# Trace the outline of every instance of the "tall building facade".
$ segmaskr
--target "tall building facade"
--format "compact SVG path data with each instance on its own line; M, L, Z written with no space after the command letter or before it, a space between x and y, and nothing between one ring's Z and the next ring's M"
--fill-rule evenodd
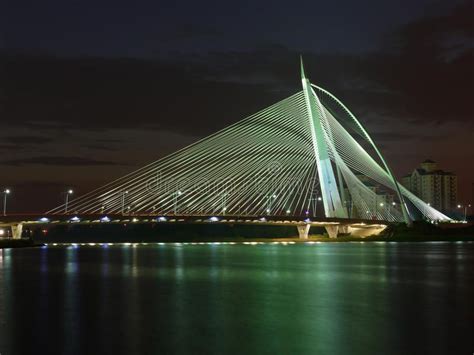
M455 211L457 203L457 177L455 174L438 169L437 163L431 160L426 160L420 164L420 167L415 169L412 173L407 175L402 178L402 184L408 189L421 199L440 211L449 213Z

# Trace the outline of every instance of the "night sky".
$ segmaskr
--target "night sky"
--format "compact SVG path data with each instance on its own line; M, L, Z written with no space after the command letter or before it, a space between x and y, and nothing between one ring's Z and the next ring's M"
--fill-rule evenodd
M49 1L18 0L3 6L0 20L4 37L0 54L0 186L13 188L9 210L25 212L45 211L63 202L61 192L70 187L81 194L146 164L300 90L299 54L303 54L308 75L313 82L336 94L362 121L399 177L411 171L422 161L429 158L438 162L441 168L458 173L460 184L459 202L471 202L474 177L474 122L473 117L474 69L474 10L472 1L389 0L379 1L213 1L107 1L73 0Z

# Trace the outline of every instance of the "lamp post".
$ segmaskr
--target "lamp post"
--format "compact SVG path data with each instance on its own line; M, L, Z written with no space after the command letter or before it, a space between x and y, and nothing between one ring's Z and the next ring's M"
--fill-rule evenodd
M267 195L267 206L266 211L267 215L270 215L272 208L272 201L277 198L277 194Z
M222 215L225 215L225 213L227 209L227 198L228 194L227 192L223 192L221 195L221 209Z
M68 212L69 195L72 195L74 190L70 189L66 191L65 196L65 212L63 213L67 214Z
M310 203L311 201L313 202L312 205L314 213L313 212L313 217L315 217L317 216L317 212L318 202L322 201L322 197L320 196L316 196L318 197L310 198Z
M470 208L471 208L471 204L464 205L458 204L457 207L459 209L464 208L464 217L463 221L466 222L467 220L467 209Z
M127 189L126 191L122 191L121 202L121 214L124 215L125 203L125 197L128 193Z
M179 190L174 193L174 215L178 214L177 213L178 203L178 196L182 195L182 192Z
M11 190L7 188L3 191L4 196L3 203L3 215L6 216L7 197L11 192Z
M318 195L316 204L315 209L315 216L317 216L317 212L318 202L322 201L322 197L320 195L319 197Z

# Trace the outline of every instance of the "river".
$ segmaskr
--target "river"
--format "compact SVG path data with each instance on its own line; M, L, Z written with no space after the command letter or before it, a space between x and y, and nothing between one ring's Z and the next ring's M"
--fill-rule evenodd
M326 354L471 354L474 350L474 244L466 242L412 243L366 242L362 243L250 244L141 244L51 245L46 247L0 250L0 354Z

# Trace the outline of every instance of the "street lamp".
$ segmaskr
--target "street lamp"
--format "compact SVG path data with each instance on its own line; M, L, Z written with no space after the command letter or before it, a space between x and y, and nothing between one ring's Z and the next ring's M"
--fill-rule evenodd
M67 214L68 210L69 195L72 195L74 190L70 189L66 191L65 196L65 214Z
M313 212L313 217L316 217L317 215L317 210L318 202L322 200L321 196L317 196L319 197L310 197L309 202L310 208L311 206L314 213ZM308 211L304 213L307 215L309 214L309 209Z
M174 193L174 215L178 214L177 213L177 210L178 196L182 195L182 191L179 190Z
M7 198L7 194L8 196L11 192L11 190L7 188L3 191L4 196L3 205L3 215L6 216L6 210Z
M221 212L224 216L227 209L226 204L227 206L227 199L228 193L226 192L222 192L221 195Z
M277 195L275 194L271 194L273 195L267 195L267 206L266 211L267 215L270 215L272 208L272 204L273 200L277 198Z
M128 193L127 189L126 191L122 191L121 202L121 214L124 215L125 203L125 197Z
M464 208L464 219L463 219L465 223L467 220L467 209L470 208L471 208L471 204L464 205L458 204L457 207L459 209Z
M317 212L318 202L322 201L322 197L320 196L318 196L316 201L315 210L315 217L317 216Z

